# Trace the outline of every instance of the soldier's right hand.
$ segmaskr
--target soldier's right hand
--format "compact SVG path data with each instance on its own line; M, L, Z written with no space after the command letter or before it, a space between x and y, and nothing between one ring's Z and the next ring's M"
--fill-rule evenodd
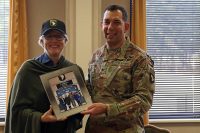
M106 104L102 103L93 103L92 105L88 107L85 111L81 112L83 114L98 115L108 112L107 111L108 106Z

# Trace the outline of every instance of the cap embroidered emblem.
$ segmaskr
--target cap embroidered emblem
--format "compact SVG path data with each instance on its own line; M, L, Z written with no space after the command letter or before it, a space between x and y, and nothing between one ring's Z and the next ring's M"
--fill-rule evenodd
M48 31L52 30L56 30L62 33L62 34L66 34L66 28L64 22L61 21L56 19L51 19L49 20L48 20L42 24L41 33L41 35L43 35L47 33Z
M57 24L57 20L50 20L50 26L55 27Z

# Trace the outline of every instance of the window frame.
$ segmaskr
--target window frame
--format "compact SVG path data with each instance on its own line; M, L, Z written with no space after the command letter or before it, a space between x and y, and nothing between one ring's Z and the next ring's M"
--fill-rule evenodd
M9 7L10 1L8 0L1 0L0 3L0 19L0 25L2 24L2 27L0 26L0 34L3 39L1 40L0 41L2 49L0 50L2 50L0 54L3 55L0 58L0 67L1 67L0 71L1 75L0 80L0 108L1 106L0 115L0 125L5 122L6 112L6 103L7 79L7 72L8 50L8 37L9 19L9 14L10 12Z
M200 122L200 118L193 118L183 119L185 118L181 119L162 119L164 118L158 119L151 119L151 109L150 112L150 122L157 123L157 122L161 123L170 122L174 123L175 122ZM146 34L147 40L147 52L149 52L148 49L148 29L147 31L147 36ZM148 24L145 25L147 25L146 30L148 28ZM146 15L148 17L147 15L149 14L143 14ZM148 23L148 19L147 22L145 23ZM200 78L200 75L198 75L199 76ZM200 56L199 54L198 56ZM200 116L200 113L199 114Z

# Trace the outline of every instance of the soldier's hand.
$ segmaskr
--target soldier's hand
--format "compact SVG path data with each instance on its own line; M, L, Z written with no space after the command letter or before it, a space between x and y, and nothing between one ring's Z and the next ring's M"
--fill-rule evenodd
M80 113L84 114L97 115L102 114L107 112L107 108L108 108L106 104L102 103L93 103L92 105L87 108L88 109Z

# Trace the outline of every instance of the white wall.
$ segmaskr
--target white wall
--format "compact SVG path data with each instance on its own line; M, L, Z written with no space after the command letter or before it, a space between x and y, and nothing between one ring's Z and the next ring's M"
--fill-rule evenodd
M43 0L27 0L27 4L28 20L28 24L29 50L29 57L31 58L37 56L43 52L41 47L39 46L37 42L40 35L40 31L42 23L47 20L51 18L56 18L65 21L65 0L59 0L59 2L56 0L47 0L49 1Z

